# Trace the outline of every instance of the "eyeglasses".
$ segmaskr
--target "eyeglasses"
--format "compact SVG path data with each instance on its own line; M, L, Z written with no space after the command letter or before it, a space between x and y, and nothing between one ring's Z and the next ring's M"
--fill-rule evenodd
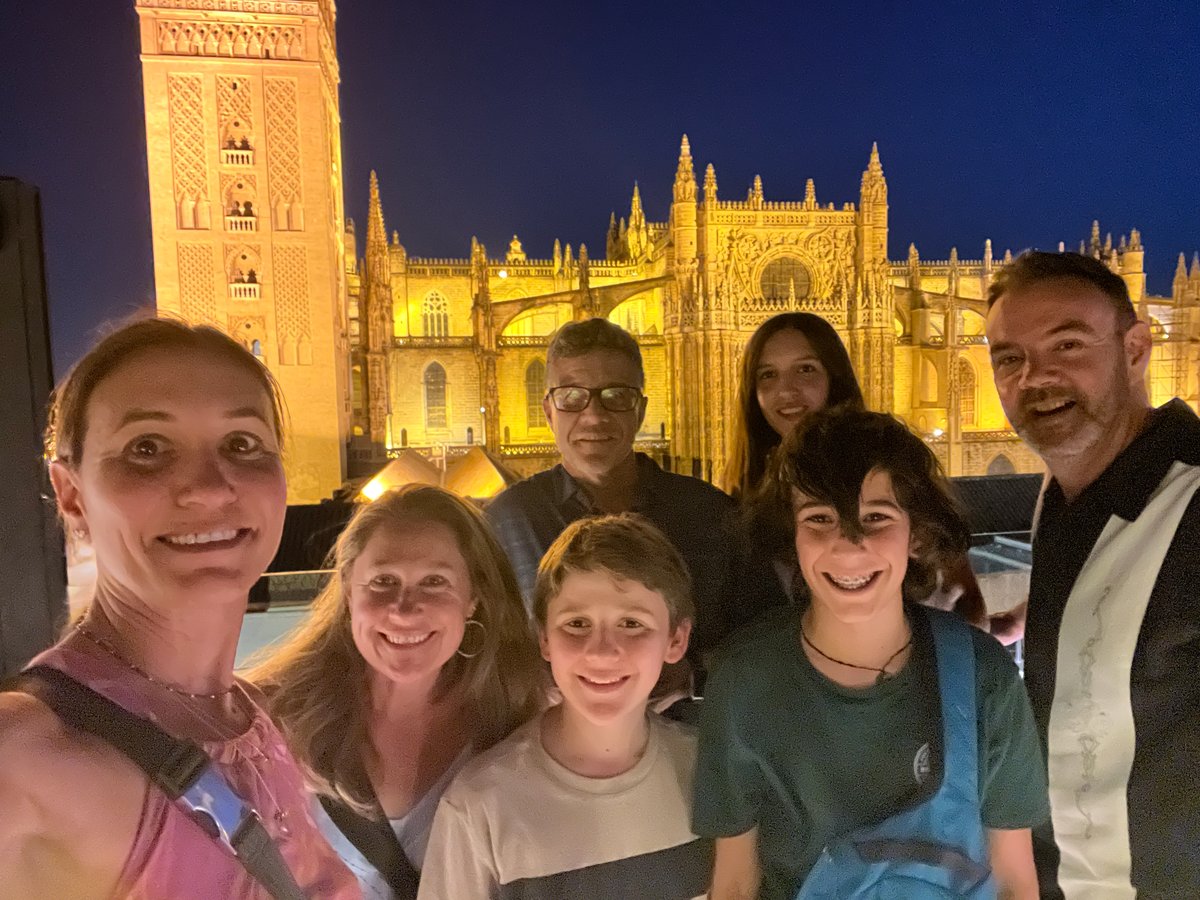
M594 398L598 398L601 406L609 412L627 412L635 409L643 397L641 390L633 386L618 385L596 388L568 385L548 389L547 394L555 408L560 411L571 412L581 412L586 409Z

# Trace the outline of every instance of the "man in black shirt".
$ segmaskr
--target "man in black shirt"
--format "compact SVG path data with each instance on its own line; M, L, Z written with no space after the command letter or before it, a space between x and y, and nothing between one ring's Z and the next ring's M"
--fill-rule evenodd
M1034 846L1043 897L1159 900L1200 898L1200 552L1200 417L1179 399L1152 410L1144 383L1152 342L1147 324L1138 320L1123 280L1098 261L1080 255L1028 252L1000 272L989 289L987 331L997 390L1011 425L1044 460L1050 473L1036 528L1026 630L1026 681L1048 765L1052 821L1035 832Z
M658 527L682 554L691 575L696 615L687 656L698 676L703 672L702 659L734 628L749 621L770 604L784 602L767 563L754 567L736 541L734 500L704 481L664 471L649 457L634 451L633 444L645 414L644 375L639 347L632 336L604 318L567 323L554 335L547 350L547 392L542 404L561 455L561 463L505 489L486 509L487 517L510 560L528 604L542 555L569 523L586 516L624 512L638 512Z

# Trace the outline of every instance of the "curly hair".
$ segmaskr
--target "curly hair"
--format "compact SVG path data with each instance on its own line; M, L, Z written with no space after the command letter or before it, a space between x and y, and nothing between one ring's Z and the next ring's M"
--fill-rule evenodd
M365 815L375 815L374 794L360 755L367 744L368 670L352 638L347 593L351 568L378 529L399 529L414 523L438 522L451 530L468 567L476 608L472 617L483 626L483 649L468 659L456 653L443 667L435 689L441 697L455 689L464 698L473 732L471 745L476 753L493 745L540 711L545 698L545 682L540 659L512 568L481 513L468 502L439 487L410 485L386 494L359 510L344 529L331 553L332 576L313 604L310 616L287 640L245 675L266 694L269 709L315 791L338 799Z
M939 463L931 449L902 422L890 415L843 407L829 409L816 413L781 446L770 482L778 503L791 506L794 491L835 508L843 534L857 543L863 536L859 507L862 485L872 470L888 472L899 506L909 515L915 555L907 567L903 588L905 599L920 603L935 589L938 570L945 570L970 546L970 531Z

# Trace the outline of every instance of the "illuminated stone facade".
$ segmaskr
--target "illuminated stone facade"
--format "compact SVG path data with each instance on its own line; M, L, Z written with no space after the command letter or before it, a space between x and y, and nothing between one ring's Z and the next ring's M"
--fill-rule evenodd
M636 184L627 217L610 217L603 255L556 240L549 258L531 258L515 235L503 254L492 256L473 238L466 258L410 258L394 232L389 241L378 182L372 174L362 259L353 225L343 221L334 0L135 0L140 20L157 299L161 309L227 329L264 360L282 383L291 413L290 500L311 502L329 495L351 474L378 469L386 451L410 446L442 463L482 444L523 475L552 464L556 451L541 409L548 335L568 320L604 315L636 334L644 355L649 403L639 445L682 471L720 482L727 456L741 354L752 332L764 319L785 310L808 310L828 319L846 342L871 408L896 411L929 440L952 474L1039 470L1041 462L1008 430L993 386L983 332L984 294L996 266L989 242L980 259L921 260L912 246L905 261L888 260L888 189L878 152L873 146L854 202L820 203L811 180L802 200L768 200L757 176L742 200L720 199L713 165L698 179L686 136L678 155L667 223L648 222ZM1141 240L1135 230L1115 247L1095 228L1082 250L1104 260L1124 278L1157 339L1148 385L1155 404L1177 394L1198 406L1200 366L1200 261L1180 261L1170 298L1146 296Z
M259 356L283 385L292 428L286 457L290 502L314 502L333 493L344 480L349 411L340 131L334 0L136 0L140 29L156 292L158 309L223 328Z
M728 450L741 354L753 330L771 315L788 310L809 310L829 320L847 344L871 408L894 411L928 438L952 475L1039 471L1042 463L1008 429L992 380L984 334L985 290L998 265L988 241L981 259L921 260L914 246L902 262L887 259L888 213L887 186L877 148L872 148L856 203L819 203L811 179L801 201L769 201L757 176L743 201L719 200L715 170L709 164L698 187L687 137L680 148L668 223L647 222L636 185L627 218L610 218L604 259L556 241L550 259L531 259L515 235L503 257L492 258L476 240L467 259L410 258L395 233L388 242L378 183L372 178L364 263L347 254L355 431L393 447L411 446L436 455L457 455L472 443L483 443L524 473L554 461L552 438L540 409L548 335L563 322L591 315L604 315L637 335L646 361L649 408L639 441L681 470L720 482ZM1080 249L1105 261L1126 280L1143 316L1153 322L1157 342L1149 381L1155 404L1178 394L1196 406L1200 337L1200 261L1187 273L1182 258L1171 299L1146 296L1143 249L1136 229L1115 248L1094 225L1091 240ZM374 333L391 338L386 353Z

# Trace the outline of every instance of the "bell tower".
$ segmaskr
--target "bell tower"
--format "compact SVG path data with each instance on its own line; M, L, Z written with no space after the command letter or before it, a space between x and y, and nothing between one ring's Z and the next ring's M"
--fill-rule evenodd
M282 386L290 417L286 462L290 502L318 502L343 483L349 419L349 361L345 319L344 226L334 0L211 0L203 5L182 0L135 0L139 20L157 309L220 328L239 340L270 369Z

